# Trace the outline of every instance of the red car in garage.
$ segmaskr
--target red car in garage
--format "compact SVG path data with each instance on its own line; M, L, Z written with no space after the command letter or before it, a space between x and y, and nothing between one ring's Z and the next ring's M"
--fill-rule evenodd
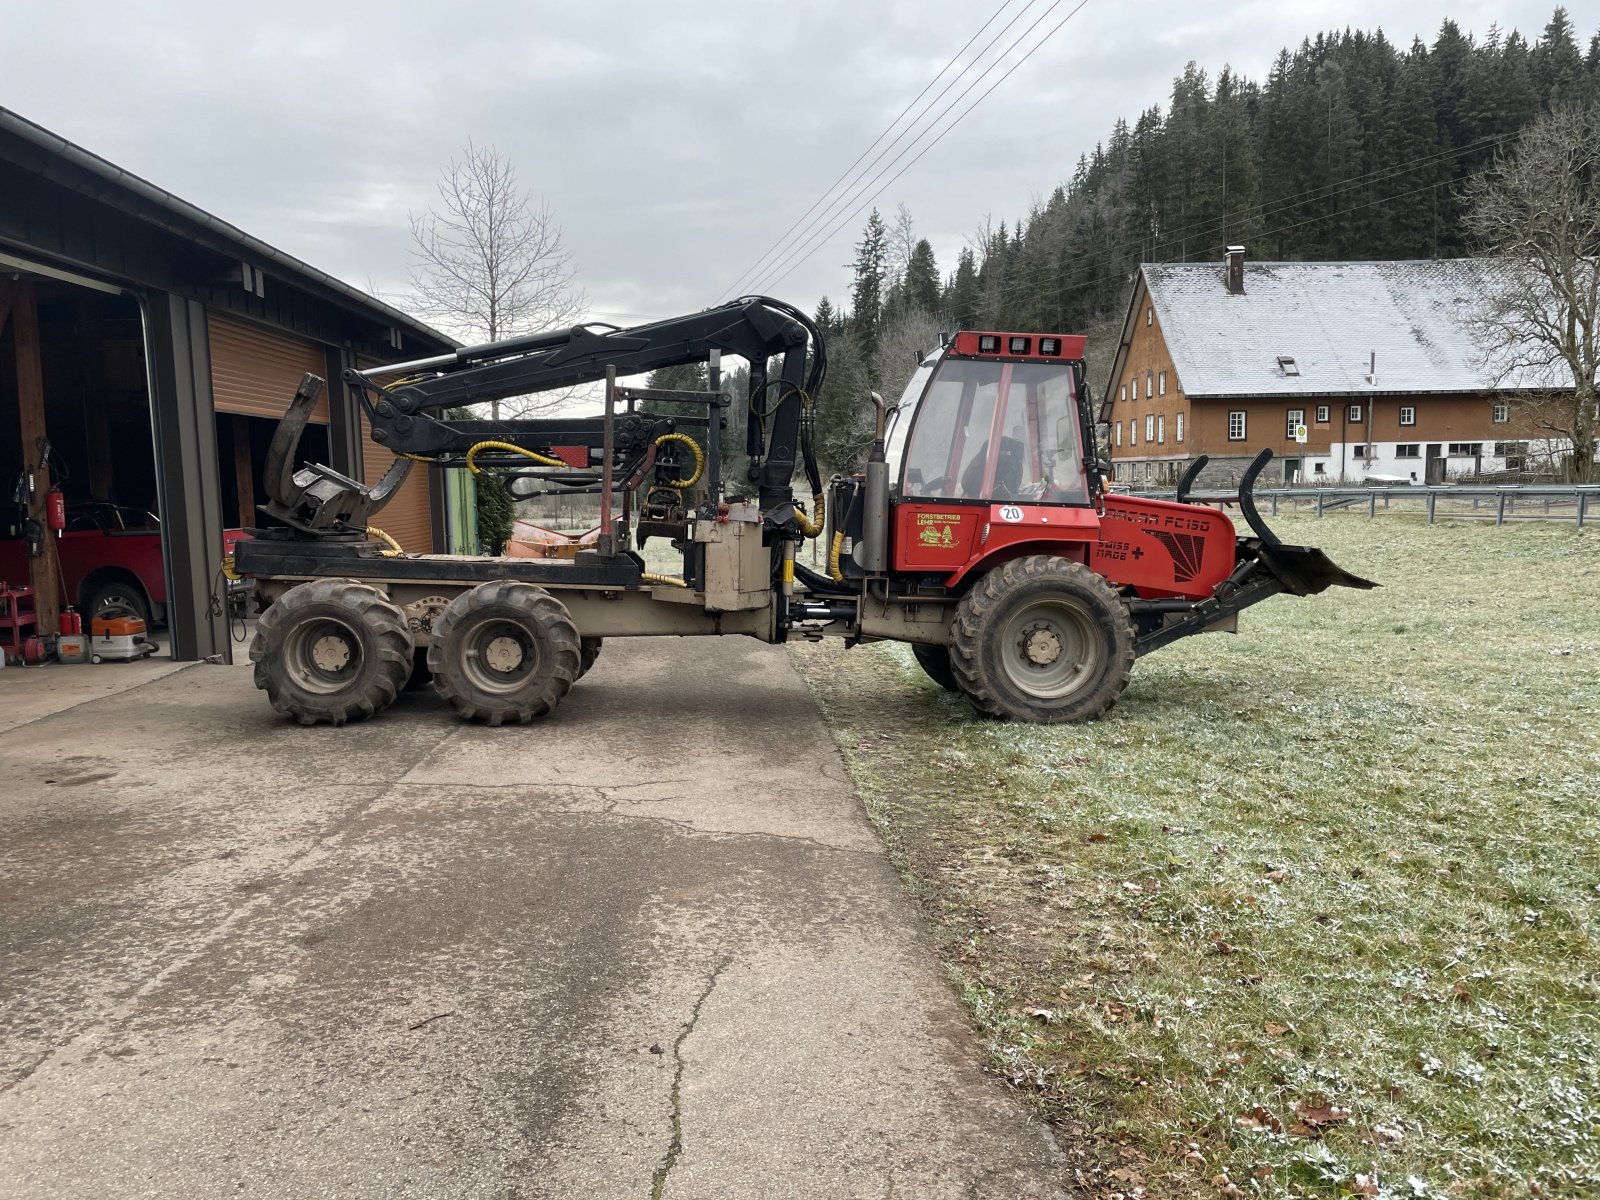
M66 529L57 537L52 531L45 534L56 542L68 601L87 616L124 615L141 617L153 626L165 620L166 592L159 519L153 514L104 502L68 503ZM19 587L29 581L29 558L18 509L8 508L0 534L0 580ZM249 535L244 530L227 530L218 556L231 555L235 544ZM247 590L247 584L228 584L230 602Z

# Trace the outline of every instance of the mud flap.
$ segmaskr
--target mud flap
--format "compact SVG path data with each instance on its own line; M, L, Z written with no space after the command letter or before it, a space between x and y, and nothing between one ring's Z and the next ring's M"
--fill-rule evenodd
M264 486L270 502L261 507L267 514L292 527L309 533L365 529L372 515L381 509L393 496L410 472L411 460L398 457L378 482L369 487L322 464L310 464L295 471L295 460L302 434L325 384L317 375L305 374L273 436L266 456Z

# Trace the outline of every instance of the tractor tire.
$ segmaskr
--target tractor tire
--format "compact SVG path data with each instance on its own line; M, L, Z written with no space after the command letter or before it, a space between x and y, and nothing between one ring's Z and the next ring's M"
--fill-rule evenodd
M580 664L577 678L581 679L592 668L600 654L602 647L603 639L598 637L586 637L580 639Z
M1128 683L1135 656L1134 628L1126 604L1104 578L1083 565L1056 556L1038 555L1013 560L989 572L960 600L952 627L950 662L956 680L974 706L988 715L1040 723L1076 723L1092 720L1111 708Z
M266 692L274 708L305 726L324 723L336 726L373 716L393 703L407 680L413 664L413 646L404 615L380 589L353 579L322 579L294 586L261 616L250 652L256 686Z
M570 689L582 668L582 647L577 631L565 607L543 588L511 580L496 580L455 596L433 625L428 660L436 692L451 703L461 717L497 727L507 722L523 723L551 713Z
M952 668L949 647L912 643L911 650L918 664L929 678L941 688L950 692L957 692L961 690Z

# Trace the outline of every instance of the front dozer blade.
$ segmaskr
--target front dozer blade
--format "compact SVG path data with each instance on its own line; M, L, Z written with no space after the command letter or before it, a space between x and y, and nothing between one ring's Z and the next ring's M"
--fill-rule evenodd
M322 464L309 464L296 471L295 462L300 440L325 383L316 374L306 373L270 443L266 458L264 485L270 500L262 508L267 514L300 531L312 534L365 529L371 516L391 499L409 473L411 460L398 457L378 482L369 487Z
M1312 547L1284 545L1264 520L1256 507L1253 491L1256 480L1274 453L1268 447L1259 453L1241 479L1238 497L1241 514L1256 537L1239 539L1240 558L1252 553L1289 594L1300 596L1317 594L1332 586L1342 586L1365 590L1376 588L1378 584L1347 572L1332 562L1322 550Z

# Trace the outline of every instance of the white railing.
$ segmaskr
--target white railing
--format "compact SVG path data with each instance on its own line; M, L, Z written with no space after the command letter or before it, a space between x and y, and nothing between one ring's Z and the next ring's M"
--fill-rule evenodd
M1573 521L1579 529L1585 525L1591 503L1600 498L1600 484L1558 485L1522 484L1493 486L1459 485L1380 485L1353 487L1255 489L1256 506L1277 516L1282 505L1294 512L1312 508L1316 515L1365 507L1370 519L1382 512L1426 512L1429 524L1440 518L1491 520L1498 526L1510 520L1550 520ZM1225 506L1238 503L1237 490L1195 489L1188 494L1189 502ZM1173 490L1135 493L1162 499L1176 498Z

